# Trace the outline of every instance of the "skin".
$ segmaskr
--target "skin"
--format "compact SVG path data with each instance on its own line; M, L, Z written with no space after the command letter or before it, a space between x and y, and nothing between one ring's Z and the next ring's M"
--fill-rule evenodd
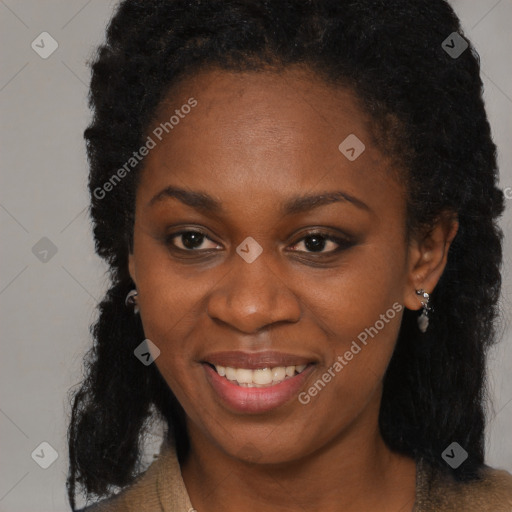
M147 156L137 192L133 252L129 258L129 270L139 292L138 302L145 333L162 351L155 364L186 411L191 450L181 469L193 506L200 512L312 510L355 512L366 511L411 511L414 503L416 470L413 459L390 452L379 434L378 421L383 377L394 349L403 312L396 315L306 406L295 398L275 410L259 414L237 414L223 405L209 384L200 361L207 352L230 350L273 350L308 357L316 366L301 390L306 392L366 328L372 326L395 302L415 311L421 308L415 289L433 291L444 269L449 247L457 231L457 221L446 214L429 233L418 233L406 240L406 197L403 185L396 178L396 164L374 144L371 119L359 108L356 96L350 90L328 86L306 69L294 66L279 73L273 71L236 73L212 69L201 71L174 88L157 111L155 127L193 96L199 103ZM282 205L293 197L341 190L366 204L366 209L345 200L290 215L282 215ZM222 204L223 213L205 212L189 206L172 196L150 204L152 198L168 186L207 193ZM352 132L367 146L357 160L350 162L337 147ZM316 252L306 231L310 229L352 240L336 254L337 242L327 240ZM250 235L264 250L250 265L235 252L236 247ZM204 231L209 238L200 239L187 254L184 237L165 238L184 229Z

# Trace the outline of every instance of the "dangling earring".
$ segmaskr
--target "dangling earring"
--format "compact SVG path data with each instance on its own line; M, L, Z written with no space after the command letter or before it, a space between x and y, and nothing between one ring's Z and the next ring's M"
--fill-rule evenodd
M426 333L429 323L429 317L428 315L432 308L429 305L430 296L429 293L422 289L416 291L416 295L423 297L420 299L422 306L422 310L421 315L417 318L419 328L422 333Z
M139 308L137 304L137 300L138 294L137 290L133 289L127 295L125 300L125 304L127 307L129 306L133 307L133 310L135 314L139 313Z

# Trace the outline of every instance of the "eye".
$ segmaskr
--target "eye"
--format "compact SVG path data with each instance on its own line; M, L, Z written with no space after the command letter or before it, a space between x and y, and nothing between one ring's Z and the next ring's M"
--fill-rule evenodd
M206 234L200 231L194 230L188 230L186 231L182 231L168 236L166 240L168 244L181 251L191 252L193 251L217 249L218 245L209 238L208 238ZM210 242L214 246L205 247L205 242Z
M299 252L326 254L333 254L349 247L354 244L349 240L341 238L330 234L319 232L310 232L296 243L291 246L291 250Z
M337 253L354 245L352 241L348 239L321 232L309 232L291 246L290 250L300 253L326 255ZM166 239L166 243L173 249L181 253L206 252L219 249L220 245L210 239L206 234L198 230L185 230L171 234Z

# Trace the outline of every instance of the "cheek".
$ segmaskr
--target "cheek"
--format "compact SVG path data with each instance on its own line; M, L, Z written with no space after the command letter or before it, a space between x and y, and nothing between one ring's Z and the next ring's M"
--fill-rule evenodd
M214 277L210 271L200 272L192 264L178 263L172 259L169 250L162 241L156 240L148 233L141 229L135 236L134 256L139 304L145 330L155 329L168 332L171 337L175 328L179 329L201 304L201 299L214 284Z
M197 365L193 365L193 356L198 350L189 336L196 326L198 317L205 309L205 298L209 291L215 284L214 276L210 272L198 273L187 269L186 265L178 265L172 262L166 248L144 233L140 233L134 248L134 257L136 264L136 276L140 314L145 336L158 346L162 354L155 362L177 396L179 393L179 383L194 377L193 372L197 371Z
M197 354L197 342L200 337L191 335L197 328L198 318L204 309L204 297L213 284L206 279L186 279L181 272L171 272L172 267L167 260L161 265L156 259L147 267L140 281L139 295L140 313L146 337L154 342L160 348L160 354L155 363L167 384L186 411L188 416L200 422L195 405L199 397L195 396L195 390L204 385L204 376L201 368L194 359Z
M402 314L397 314L403 299L403 289L406 278L406 256L404 247L374 243L369 243L358 247L345 258L342 266L315 280L304 279L302 295L307 308L329 334L345 343L350 339L356 339L358 335L376 324L383 337L395 339Z
M404 247L374 244L370 244L360 247L347 258L343 267L330 275L314 282L304 282L304 298L311 321L321 327L328 341L323 349L328 355L320 372L320 378L327 382L332 393L318 393L319 404L329 405L329 401L337 401L346 409L347 403L362 404L382 380L396 343L403 313L402 294L405 272L405 259ZM315 387L323 389L321 382Z

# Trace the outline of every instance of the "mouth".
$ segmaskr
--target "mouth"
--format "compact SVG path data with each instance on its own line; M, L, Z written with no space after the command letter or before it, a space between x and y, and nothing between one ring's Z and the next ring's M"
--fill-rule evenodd
M266 367L257 369L243 368L238 368L227 366L217 365L206 362L220 377L224 378L232 383L242 387L251 388L265 388L274 386L283 382L300 374L312 363L306 364L284 366Z
M233 412L240 413L264 413L285 405L297 395L313 371L316 363L309 358L288 354L273 352L261 352L257 353L241 352L220 352L207 356L201 361L207 380L218 399Z

